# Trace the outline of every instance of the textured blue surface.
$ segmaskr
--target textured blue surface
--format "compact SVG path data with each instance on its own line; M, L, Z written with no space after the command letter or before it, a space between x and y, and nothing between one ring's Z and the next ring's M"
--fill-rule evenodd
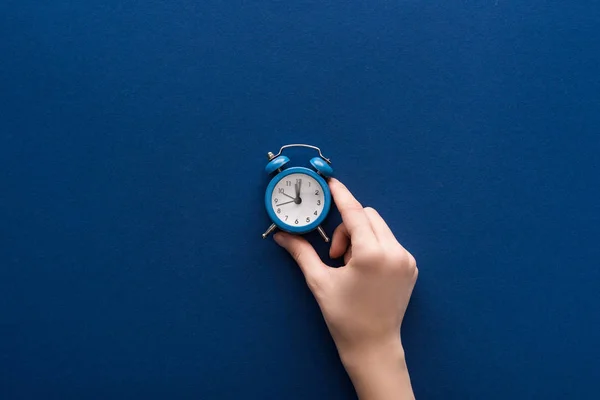
M332 203L331 193L325 180L314 171L304 167L291 167L274 176L269 183L265 192L264 204L268 215L271 221L277 225L281 229L293 233L305 234L317 228L327 217L330 211ZM299 173L309 175L318 182L322 188L323 192L323 208L320 215L309 224L304 226L299 227L286 223L278 218L273 209L272 204L272 194L278 182L286 176L295 173Z
M173 399L348 399L354 396L318 310L294 262L270 240L261 240L267 217L263 207L265 153L290 142L318 144L332 158L337 174L365 205L375 206L419 262L420 276L402 334L418 399L597 399L600 364L600 245L600 4L589 1L292 1L57 1L3 0L0 11L0 398ZM327 260L325 245L314 233L312 238ZM330 232L340 217L333 214L325 228Z

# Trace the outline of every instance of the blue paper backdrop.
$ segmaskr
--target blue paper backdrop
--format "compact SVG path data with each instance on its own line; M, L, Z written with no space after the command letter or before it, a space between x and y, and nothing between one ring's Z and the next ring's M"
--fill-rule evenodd
M268 223L262 200L267 178L263 172L267 153L290 141L320 145L342 179L363 203L377 208L418 261L421 273L402 334L416 394L421 399L597 399L600 358L597 342L600 329L600 179L600 5L590 1L229 1L55 1L3 0L0 9L0 398L173 399L347 399L355 396L317 308L292 260L271 241L259 238ZM306 163L313 153L292 152L292 162ZM333 215L325 226L330 233L340 217Z

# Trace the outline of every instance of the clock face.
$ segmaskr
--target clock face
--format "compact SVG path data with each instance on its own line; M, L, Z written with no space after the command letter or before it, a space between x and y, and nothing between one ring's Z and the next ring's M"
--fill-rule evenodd
M320 183L314 178L309 175L302 173L293 173L283 177L276 184L271 195L271 206L276 217L284 224L300 228L309 225L322 215L325 205L324 192Z

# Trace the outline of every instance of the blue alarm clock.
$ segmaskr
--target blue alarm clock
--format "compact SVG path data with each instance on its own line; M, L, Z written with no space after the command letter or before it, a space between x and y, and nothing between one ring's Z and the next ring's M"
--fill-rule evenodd
M333 170L330 165L331 161L323 156L319 148L311 145L303 144L289 144L281 147L278 154L268 153L269 164L264 168L268 175L275 174L267 187L265 195L265 206L272 223L262 237L265 238L276 229L295 234L304 234L316 229L327 243L330 239L320 225L328 215L332 200L330 191L326 180L333 175ZM282 155L283 150L292 147L303 147L318 150L319 157L311 158L310 163L314 169L296 166L292 167L286 167L290 160L287 156Z

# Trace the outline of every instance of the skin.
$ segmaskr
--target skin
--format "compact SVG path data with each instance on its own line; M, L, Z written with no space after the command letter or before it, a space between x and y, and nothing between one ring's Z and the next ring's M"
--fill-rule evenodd
M332 178L329 183L332 195L343 221L334 231L330 253L331 258L344 257L345 266L338 268L332 268L323 263L312 246L302 237L280 232L275 235L275 241L289 252L301 269L309 287L319 305L328 328L335 342L341 360L361 400L383 400L414 399L400 334L401 324L418 275L415 258L398 242L388 226L375 209L369 207L364 208L341 182Z

